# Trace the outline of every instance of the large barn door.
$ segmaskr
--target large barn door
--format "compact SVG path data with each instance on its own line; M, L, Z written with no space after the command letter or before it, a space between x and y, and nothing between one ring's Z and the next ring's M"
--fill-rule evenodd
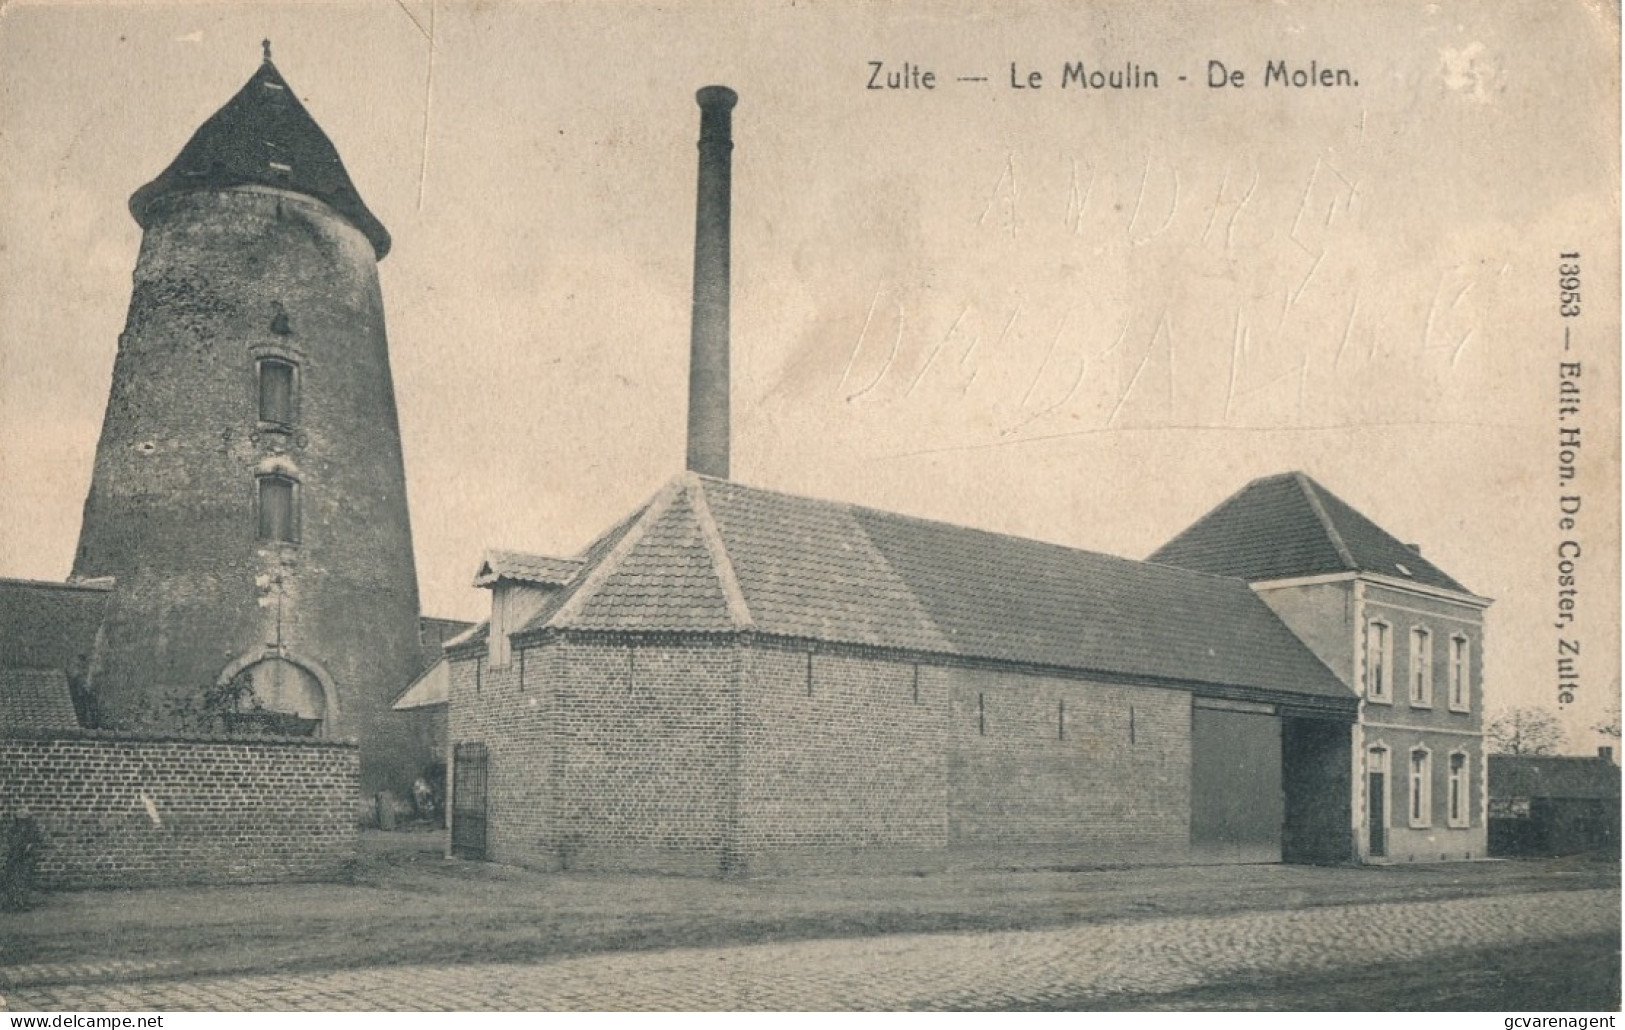
M486 746L480 743L459 743L454 747L453 764L453 796L451 845L453 856L484 861L487 857L487 812L488 756Z
M1283 795L1280 721L1269 706L1198 698L1192 705L1190 839L1194 857L1201 861L1228 862L1278 862L1282 859Z

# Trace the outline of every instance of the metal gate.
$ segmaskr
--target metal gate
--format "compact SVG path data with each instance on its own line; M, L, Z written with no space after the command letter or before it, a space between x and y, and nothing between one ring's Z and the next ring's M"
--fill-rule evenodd
M487 816L488 756L486 746L480 743L459 743L454 747L451 846L453 855L466 859L485 860L487 856Z

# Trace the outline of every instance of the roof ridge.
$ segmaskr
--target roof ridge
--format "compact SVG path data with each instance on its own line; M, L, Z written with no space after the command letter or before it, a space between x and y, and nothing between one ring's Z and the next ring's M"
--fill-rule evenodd
M1329 539L1346 569L1359 572L1359 566L1331 517L1318 495L1319 485L1301 471L1293 471L1291 475L1301 491L1315 516L1327 534Z
M697 522L717 579L728 608L730 619L738 629L754 628L755 622L744 595L731 559L704 494L704 482L699 476L683 477L684 492Z
M565 601L543 625L554 627L563 626L579 617L587 602L620 567L630 553L646 536L650 526L660 518L682 492L685 481L680 477L669 482L645 505L626 532L603 558L593 567Z
M866 512L892 519L935 526L1039 545L1076 553L1082 553L1134 564L1148 564L1144 559L1137 559L1090 548L938 518L905 513L854 502L794 493L789 491L743 483L733 480L687 473L688 477L703 483L714 483L750 491L837 508L848 513ZM1158 565L1164 568L1176 567ZM1218 577L1229 579L1237 577Z
M106 594L116 588L114 577L106 576L83 579L71 579L58 581L16 577L0 577L0 586L15 586L35 588L81 590Z

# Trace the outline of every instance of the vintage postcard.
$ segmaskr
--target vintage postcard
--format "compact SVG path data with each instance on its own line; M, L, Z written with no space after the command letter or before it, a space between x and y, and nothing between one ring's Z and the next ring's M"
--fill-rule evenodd
M475 1010L1618 1010L1620 1003L1620 17L1617 3L1041 2L694 4L426 0L137 4L9 1L0 10L0 938L0 996L12 1011Z

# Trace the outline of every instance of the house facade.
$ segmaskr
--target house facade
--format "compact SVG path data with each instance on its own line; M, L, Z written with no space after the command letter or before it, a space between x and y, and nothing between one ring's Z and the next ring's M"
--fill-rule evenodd
M1152 555L1150 560L1246 579L1260 598L1361 699L1351 749L1354 795L1349 817L1356 857L1375 863L1477 859L1487 855L1487 772L1483 734L1484 613L1491 600L1472 593L1432 563L1301 472L1255 480Z

